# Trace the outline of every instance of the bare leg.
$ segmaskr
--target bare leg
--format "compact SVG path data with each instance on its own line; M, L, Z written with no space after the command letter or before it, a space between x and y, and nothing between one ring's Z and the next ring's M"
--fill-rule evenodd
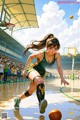
M41 113L44 113L45 111L45 109L47 105L47 101L45 100L44 99L45 95L45 91L44 80L36 70L35 70L31 72L30 72L28 76L28 77L30 80L30 85L27 90L28 91L26 91L21 95L19 99L15 100L15 105L13 106L17 109L19 109L19 104L21 100L25 98L31 96L29 95L33 95L31 94L36 90L37 97L39 102L40 110Z
M34 91L35 93L36 87L35 83L30 82L30 85L27 90L30 96L31 95L33 94ZM24 93L18 98L21 100L27 97L29 97L24 94L26 93Z
M44 99L45 98L45 85L44 85L44 79L41 76L37 74L37 72L35 72L36 74L34 74L34 71L29 74L29 76L28 76L31 79L31 77L33 76L34 83L36 84L36 94L39 102L40 113L44 113L47 106L47 101ZM36 74L37 74L37 75ZM36 75L36 76L35 76Z

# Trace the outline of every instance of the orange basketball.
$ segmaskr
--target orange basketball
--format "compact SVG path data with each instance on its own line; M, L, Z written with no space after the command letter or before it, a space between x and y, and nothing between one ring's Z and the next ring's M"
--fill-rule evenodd
M70 19L73 19L75 17L72 15L71 14Z
M55 109L57 110L51 110L48 115L50 120L61 120L62 116L62 114L59 110Z

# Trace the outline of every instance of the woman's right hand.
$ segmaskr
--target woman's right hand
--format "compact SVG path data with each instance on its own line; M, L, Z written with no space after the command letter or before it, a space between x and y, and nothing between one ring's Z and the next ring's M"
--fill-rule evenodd
M26 70L24 69L22 74L24 78L26 75Z

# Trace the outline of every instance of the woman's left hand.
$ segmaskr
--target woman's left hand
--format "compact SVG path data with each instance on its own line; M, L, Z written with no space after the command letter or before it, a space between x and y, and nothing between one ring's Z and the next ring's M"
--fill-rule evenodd
M64 84L65 85L69 85L69 83L65 80L61 80L61 85Z

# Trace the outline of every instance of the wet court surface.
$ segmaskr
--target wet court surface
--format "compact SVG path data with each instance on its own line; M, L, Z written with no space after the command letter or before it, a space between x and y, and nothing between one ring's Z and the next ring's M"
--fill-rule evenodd
M20 106L20 110L14 110L14 98L20 96L21 93L26 90L26 89L29 84L29 82L20 82L16 83L0 84L0 116L1 120L4 113L7 114L7 120L49 120L48 114L51 110L55 109L59 109L60 110L62 114L62 119L60 120L80 120L80 95L78 91L77 93L76 91L80 90L75 87L76 88L75 92L76 92L77 95L78 93L77 97L73 96L71 96L73 91L74 94L74 90L72 89L71 88L71 84L69 80L68 80L70 84L67 88L67 86L62 89L60 88L64 87L60 85L60 80L58 79L56 80L47 80L45 83L46 90L45 93L46 93L45 98L47 99L48 103L48 105L45 113L44 114L40 114L39 112L38 101L35 93L31 96L22 100ZM65 95L64 93L65 91ZM62 93L61 91L62 90Z

